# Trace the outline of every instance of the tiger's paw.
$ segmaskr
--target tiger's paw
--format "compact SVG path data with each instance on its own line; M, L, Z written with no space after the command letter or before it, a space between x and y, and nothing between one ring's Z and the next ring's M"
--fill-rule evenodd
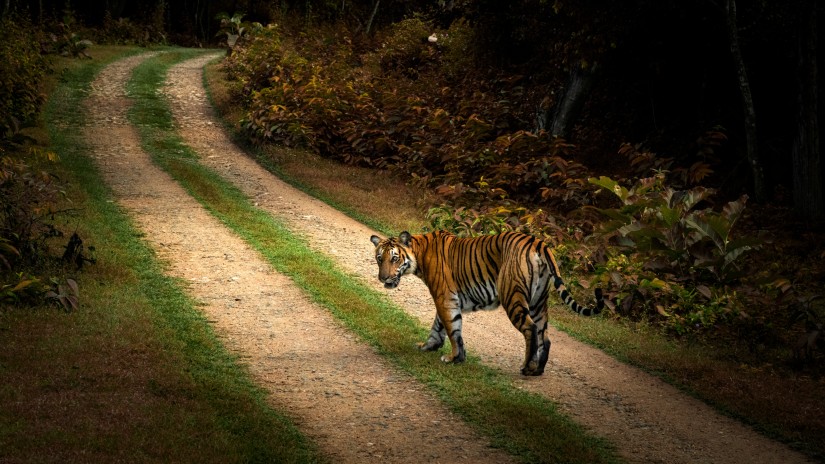
M521 374L525 376L539 376L543 374L544 370L544 366L540 366L538 362L533 361L527 365L521 368Z
M529 370L525 368L521 368L521 374L525 376L539 376L543 374L544 370L545 369Z
M442 345L443 347L443 342L439 344L428 340L427 342L419 342L417 345L419 350L424 351L434 351L440 349Z
M441 361L445 363L452 363L456 364L464 362L466 358L465 354L462 350L458 355L454 356L450 355L446 355L446 354L441 356Z

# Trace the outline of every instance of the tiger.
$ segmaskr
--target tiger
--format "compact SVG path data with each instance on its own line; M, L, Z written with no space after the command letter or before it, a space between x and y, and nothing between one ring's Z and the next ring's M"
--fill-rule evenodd
M427 285L436 306L436 314L427 340L417 344L421 351L434 351L440 349L448 337L451 345L451 352L440 359L447 364L465 362L466 356L462 334L462 313L503 307L511 323L523 336L526 344L524 361L521 367L521 374L527 376L542 375L548 360L550 345L548 330L547 300L551 284L555 288L561 299L572 311L585 316L599 314L604 306L601 289L595 289L596 303L592 306L583 306L577 303L562 281L559 268L549 246L541 240L527 234L512 232L468 238L461 238L443 230L413 236L406 231L397 236L384 239L372 234L371 241L375 246L375 256L378 266L378 279L388 289L397 288L403 275L411 274L420 278Z

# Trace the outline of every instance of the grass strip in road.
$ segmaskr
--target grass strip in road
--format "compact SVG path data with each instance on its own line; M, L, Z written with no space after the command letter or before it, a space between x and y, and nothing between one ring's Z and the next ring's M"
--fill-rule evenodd
M427 331L415 320L381 294L372 290L338 268L333 260L310 249L307 243L291 233L285 225L254 206L242 192L215 172L197 162L198 157L173 130L167 103L158 92L170 65L192 56L185 52L175 52L147 61L137 68L129 85L130 95L135 99L130 119L141 131L143 145L157 164L172 175L183 187L220 220L255 248L280 272L289 276L316 301L325 307L394 364L429 386L457 413L490 439L493 445L504 449L526 462L617 462L618 458L606 442L587 433L570 419L558 412L555 405L543 397L515 388L507 375L483 365L474 357L459 366L441 364L436 355L423 354L414 349L415 343L426 338ZM459 434L448 425L432 433Z
M86 266L76 278L80 284L82 307L74 313L49 317L53 332L31 341L40 359L31 359L27 369L40 369L39 365L49 360L47 379L58 379L60 413L46 415L47 420L62 413L69 426L57 421L50 429L42 425L43 416L22 420L16 427L20 440L13 435L4 435L14 447L29 446L38 458L61 456L57 460L149 462L319 462L315 446L306 440L285 416L273 410L266 401L264 392L251 381L249 375L223 347L195 303L182 289L181 283L165 275L163 267L134 224L112 200L112 195L89 154L91 150L82 136L84 124L83 99L89 94L92 81L104 66L117 58L146 50L96 47L91 50L96 59L88 62L67 61L61 82L52 95L45 113L52 147L61 157L77 216L72 219L78 232L87 245L96 245L97 264ZM44 314L35 312L16 316L20 319ZM29 452L21 447L13 452L25 457ZM9 373L10 366L4 362L4 373Z

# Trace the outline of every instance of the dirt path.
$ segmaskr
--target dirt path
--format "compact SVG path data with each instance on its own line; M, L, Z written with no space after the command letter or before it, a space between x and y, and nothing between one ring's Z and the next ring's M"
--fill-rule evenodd
M145 54L117 62L107 67L95 81L87 105L91 118L86 134L97 162L118 201L135 220L163 261L169 262L169 273L187 281L190 293L204 304L203 310L228 348L239 355L259 384L269 391L272 403L287 412L332 462L409 462L413 455L417 461L492 463L512 461L505 453L489 448L488 443L465 427L461 435L446 436L438 431L438 423L461 422L419 384L393 368L367 346L348 333L327 311L312 304L286 277L274 273L254 251L211 216L141 150L136 130L125 120L129 102L125 95L125 84L133 68L150 55Z
M735 421L720 415L709 407L646 373L618 362L600 351L585 345L556 330L552 331L551 361L543 377L523 378L517 374L522 354L522 337L512 327L502 311L471 314L465 319L464 334L468 351L512 376L517 385L555 400L564 411L591 430L613 442L624 457L633 462L700 463L754 463L809 462L805 457ZM347 270L382 292L386 291L377 281L369 236L375 232L326 205L290 187L264 170L233 145L223 132L205 97L201 69L209 58L205 57L182 63L171 70L165 88L184 139L201 154L203 161L239 186L263 208L287 222L291 228L305 236L314 248L329 253ZM435 309L426 289L418 279L408 278L389 296L429 328Z

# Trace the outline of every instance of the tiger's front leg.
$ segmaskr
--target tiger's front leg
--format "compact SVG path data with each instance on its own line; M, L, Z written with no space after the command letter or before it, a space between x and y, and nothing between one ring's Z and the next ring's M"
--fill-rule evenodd
M460 309L452 304L444 304L437 307L438 317L443 322L444 330L451 343L451 353L448 355L442 355L441 360L446 363L460 363L465 361L466 356L462 334L462 314Z
M442 347L446 338L447 332L438 315L436 313L428 339L424 342L418 343L418 346L421 351L436 351Z

